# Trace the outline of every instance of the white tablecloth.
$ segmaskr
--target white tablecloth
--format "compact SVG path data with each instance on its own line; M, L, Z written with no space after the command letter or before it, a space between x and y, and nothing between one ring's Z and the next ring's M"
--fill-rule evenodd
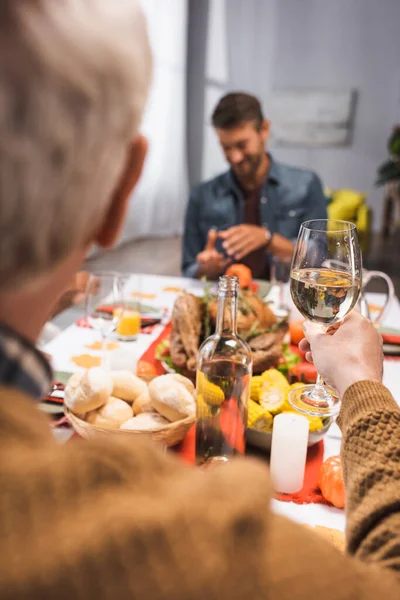
M173 277L165 277L150 275L132 275L129 284L132 291L144 294L143 302L160 309L172 310L178 291L184 289L197 295L201 295L203 291L203 284L196 280ZM73 324L43 348L52 356L52 363L55 371L75 372L80 369L71 360L72 356L88 353L95 355L95 351L86 349L88 345L99 340L99 334L93 330L83 328ZM345 524L344 511L323 505L299 505L272 500L273 510L294 520L312 525L319 525L344 530ZM116 366L122 362L124 366L129 365L133 368L136 362L151 343L159 336L163 329L162 325L154 328L151 334L141 334L135 342L124 343L120 342L120 349L110 352L112 364ZM400 362L385 360L384 369L384 382L399 403L400 400L400 379L398 375ZM341 440L340 432L337 426L333 425L325 439L325 458L339 453ZM396 298L384 319L383 325L389 327L400 328L400 304ZM380 294L368 294L368 301L374 304L383 304L384 296ZM59 432L60 440L64 441L68 434Z

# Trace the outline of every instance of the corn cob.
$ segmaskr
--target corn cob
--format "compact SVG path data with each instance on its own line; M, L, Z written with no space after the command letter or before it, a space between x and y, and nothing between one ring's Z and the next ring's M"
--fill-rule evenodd
M197 394L201 394L204 402L210 406L219 406L225 400L225 396L223 390L217 385L207 380L206 376L202 372L198 371L197 376L196 389L197 387Z
M269 386L277 387L285 391L289 389L289 384L285 376L281 372L276 369L268 369L262 373L261 377L263 381L263 387L266 388Z
M258 402L259 400L259 393L263 380L261 376L254 376L251 378L250 387L250 396L254 401Z
M300 382L295 382L289 386L285 393L285 403L282 412L289 412L293 411L293 408L289 401L289 396L291 391L299 387L304 387L305 384Z
M268 411L273 415L275 415L281 412L286 408L289 408L286 404L286 397L285 392L277 387L269 387L265 389L261 388L259 397L260 399L260 404L264 409Z
M320 417L308 415L304 415L309 421L309 430L310 432L314 432L319 430L323 428L324 425L322 420Z
M260 406L258 403L250 399L248 407L248 427L262 431L267 432L272 430L273 422L273 418L271 414Z
M203 397L202 394L198 393L196 399L196 418L197 420L210 418L211 417L211 413L210 409L205 402Z
M314 432L318 431L324 427L324 423L320 417L303 414L301 415L305 417L306 417L309 422L309 432ZM282 411L284 412L290 412L295 414L299 414L300 413L293 409L289 410Z

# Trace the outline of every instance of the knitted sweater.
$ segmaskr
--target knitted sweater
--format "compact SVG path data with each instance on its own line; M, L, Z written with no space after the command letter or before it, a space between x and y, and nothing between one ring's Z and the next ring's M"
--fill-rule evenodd
M309 600L313 598L327 600L400 600L400 411L388 391L380 383L362 382L351 387L345 394L340 420L343 433L343 458L347 492L348 554L344 555L313 531L274 514L269 509L270 484L266 466L250 459L236 459L223 468L204 471L184 465L145 442L118 442L108 438L98 441L78 441L62 446L55 443L46 418L29 398L10 388L0 388L0 599L71 600L133 599L164 600L259 600Z

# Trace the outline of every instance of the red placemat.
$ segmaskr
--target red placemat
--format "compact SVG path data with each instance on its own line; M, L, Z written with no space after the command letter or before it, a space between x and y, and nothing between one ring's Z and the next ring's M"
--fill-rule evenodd
M307 454L307 458L303 488L297 494L277 494L276 499L286 502L292 502L299 504L327 503L323 497L318 486L318 480L320 468L323 462L324 454L324 442L320 441L309 449Z
M140 358L138 362L147 363L153 366L154 370L154 375L161 375L165 373L165 370L163 366L160 361L155 358L157 347L158 345L170 336L172 323L170 321L164 328L158 337L147 349Z

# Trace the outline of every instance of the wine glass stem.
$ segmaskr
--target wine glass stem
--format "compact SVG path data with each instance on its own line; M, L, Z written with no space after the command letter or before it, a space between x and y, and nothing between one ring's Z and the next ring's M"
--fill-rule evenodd
M323 398L326 394L326 392L324 386L324 382L320 374L317 374L317 376L315 384L313 391L313 396L318 398Z
M317 373L316 381L311 393L312 397L316 400L320 399L321 400L325 398L327 393L324 385L324 381L323 379L319 373ZM324 325L320 324L320 331L326 334L328 327Z
M285 304L285 287L283 283L284 282L279 281L278 283L279 289L279 308L283 308Z

